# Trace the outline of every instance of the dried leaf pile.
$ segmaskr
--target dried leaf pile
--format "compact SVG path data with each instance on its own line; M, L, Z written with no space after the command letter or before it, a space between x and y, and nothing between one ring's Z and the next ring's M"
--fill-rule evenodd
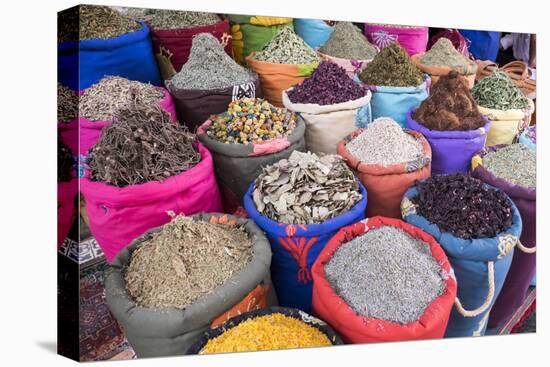
M157 88L150 84L129 80L125 78L117 76L108 76L103 78L98 82L85 90L83 94L80 96L79 109L80 116L91 121L112 121L115 114L118 109L127 107L138 102L147 105L153 105L157 104L164 98L164 94L161 89Z
M80 15L79 19L80 23L80 40L99 39L110 39L128 33L140 30L142 26L134 20L121 14L115 10L107 6L85 5L79 5Z
M458 68L466 69L470 65L470 61L459 52L456 49L452 43L448 38L440 37L436 42L420 59L420 62L426 65L446 66L453 69L460 69Z
M355 60L371 60L378 52L375 46L371 44L358 27L350 22L338 22L334 27L334 29L331 35L327 41L319 50L322 53L331 56L339 58Z
M78 94L74 91L66 87L58 82L57 87L57 115L58 121L65 122L70 122L78 117L78 107L79 101Z
M126 288L130 295L138 305L150 308L173 308L183 309L225 283L248 264L252 258L252 244L244 228L223 224L216 224L179 215L174 217L171 222L163 226L160 232L155 233L151 239L139 245L132 254L125 275Z
M193 146L197 136L190 133L184 126L171 123L170 115L159 106L148 106L136 101L130 106L122 108L115 114L114 123L104 128L100 138L89 154L88 164L92 180L104 182L111 185L121 187L153 181L160 181L190 169L200 162L200 155Z
M531 188L536 188L536 152L523 144L512 144L487 154L483 158L483 166L496 176L516 185Z
M504 72L500 71L495 71L493 74L477 82L472 89L472 96L480 106L487 108L500 110L521 109L527 108L529 104L529 100Z
M145 15L148 22L153 28L160 29L175 29L209 25L217 23L221 20L217 14L204 12L184 11L160 9L149 9Z
M296 348L319 347L332 345L327 336L318 329L296 318L277 313L267 315L254 317L242 322L226 331L217 337L209 340L199 354L257 351L264 350L275 350Z
M458 74L455 70L440 78L431 89L430 94L420 105L413 115L414 119L428 128L432 130L448 131L461 130L459 131L473 130L483 127L486 123L478 109L478 107L470 92L466 79Z
M510 227L512 223L512 212L510 200L503 191L488 187L481 181L464 174L450 174L433 176L417 184L418 194L410 200L417 206L417 212L429 221L438 225L442 232L449 232L455 236L464 239L471 239L493 237Z
M320 58L314 50L306 44L304 40L297 35L290 27L282 27L268 44L266 44L262 50L256 53L255 58L257 60L266 62L282 64L307 64L319 62Z
M72 177L72 170L74 165L74 161L72 152L70 148L58 137L57 156L57 182L67 182L71 181Z
M424 156L424 152L422 144L414 137L403 130L392 118L376 118L372 123L368 124L366 129L350 141L346 146L347 150L360 161L366 164L373 164L387 166L402 163L406 163L420 159Z
M305 153L294 151L288 159L283 159L273 165L267 166L255 181L255 189L253 193L253 199L257 209L260 213L277 222L288 224L309 224L320 223L337 216L349 210L362 199L359 185L352 172L341 158L336 155L325 155L320 157L312 153Z

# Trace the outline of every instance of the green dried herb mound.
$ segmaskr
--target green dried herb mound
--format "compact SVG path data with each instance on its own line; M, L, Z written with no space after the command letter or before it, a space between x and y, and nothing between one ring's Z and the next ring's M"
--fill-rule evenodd
M369 42L366 37L362 34L361 30L350 22L339 22L334 27L334 29L329 39L319 50L323 54L339 58L355 60L371 60L377 53L376 47Z
M128 33L140 30L141 26L139 23L109 7L105 6L81 5L79 8L80 14L79 18L80 22L80 40L99 39L110 39Z
M151 9L146 12L145 16L148 22L153 28L160 29L172 29L185 28L210 25L220 22L220 18L217 14L204 12L183 11L159 9Z
M460 69L465 70L470 64L469 60L456 50L451 41L444 37L440 37L437 41L419 60L423 64L433 66L446 66L453 69Z
M266 62L282 64L307 64L320 62L320 59L316 52L310 47L289 27L282 27L268 44L266 44L262 50L256 53L255 58L257 60Z
M411 61L406 51L399 44L393 44L386 47L381 51L374 58L359 75L360 80L369 85L382 86L404 87L417 86L423 83L423 74Z
M501 71L495 71L493 74L483 79L475 84L472 90L472 95L478 104L479 106L491 109L501 110L522 109L529 107L529 100L505 73Z
M530 188L536 188L536 153L523 144L512 144L510 145L489 153L484 156L483 161L485 168L496 176L513 184Z

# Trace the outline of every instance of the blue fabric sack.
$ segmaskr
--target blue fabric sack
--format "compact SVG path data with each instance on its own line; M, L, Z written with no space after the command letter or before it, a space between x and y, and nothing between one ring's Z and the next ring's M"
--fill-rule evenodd
M359 183L362 196L361 200L352 208L348 212L319 224L299 225L284 224L274 221L258 212L252 197L255 186L253 181L244 197L244 206L249 216L266 234L270 242L272 251L271 275L280 306L297 308L307 312L311 312L312 286L311 267L331 237L342 227L349 225L365 218L365 212L367 201L367 193L363 185Z
M323 20L311 19L294 19L293 23L295 32L312 48L317 48L322 46L328 40L334 29L334 27L327 25Z
M525 129L520 135L518 141L520 143L525 145L532 150L535 150L536 152L536 144L531 141L526 135L527 131Z
M467 40L469 44L468 49L471 54L478 60L487 60L496 61L499 49L500 33L498 32L487 31L467 30L460 29L459 33L463 35Z
M480 336L485 334L489 313L501 290L512 261L514 248L519 238L522 228L522 221L518 210L511 200L512 210L512 225L506 230L491 238L483 238L466 240L454 236L447 232L442 232L437 225L416 213L416 207L411 201L417 194L417 186L412 186L405 194L401 206L402 216L405 221L420 228L433 236L441 245L448 257L454 271L458 286L457 300L452 310L445 337ZM493 290L491 298L491 286ZM490 273L494 273L493 278Z
M65 42L58 45L58 81L76 91L86 89L107 75L118 76L159 86L161 82L159 71L154 54L149 29L145 23L139 22L143 25L140 30L109 39L82 40L78 42ZM66 71L77 70L74 65L79 65L80 81L77 73Z

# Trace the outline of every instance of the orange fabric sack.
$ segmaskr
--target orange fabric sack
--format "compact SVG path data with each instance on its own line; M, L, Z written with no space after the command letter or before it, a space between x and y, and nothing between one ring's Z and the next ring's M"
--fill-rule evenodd
M474 85L476 79L477 67L477 63L473 61L470 61L469 66L465 69L460 68L454 69L447 66L441 65L428 65L421 63L420 59L424 56L425 53L421 53L411 57L411 61L424 73L429 74L433 84L434 84L438 81L439 77L446 75L452 70L456 70L460 74L465 77L468 82L469 88L472 89Z
M381 216L396 218L401 218L401 211L400 206L402 198L409 187L417 180L422 180L431 176L431 165L432 153L430 145L423 135L415 131L404 129L404 131L413 136L420 141L424 149L424 154L422 158L414 161L387 166L368 164L360 161L349 152L346 146L350 141L366 129L362 128L355 131L338 143L337 152L344 159L367 190L369 199L367 204L366 213L366 217Z
M282 93L289 88L302 82L307 77L311 75L318 65L318 63L304 64L292 65L294 64L278 64L255 60L255 53L253 53L246 58L249 68L253 69L259 76L261 88L265 98L272 104L278 107L283 107L282 97Z

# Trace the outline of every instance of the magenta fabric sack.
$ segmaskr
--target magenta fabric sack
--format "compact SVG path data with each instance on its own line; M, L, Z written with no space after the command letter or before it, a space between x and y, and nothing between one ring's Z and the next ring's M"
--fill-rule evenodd
M74 178L68 182L57 182L57 204L58 216L57 221L58 229L57 246L58 250L62 245L69 232L73 222L75 209L75 199L78 189L78 179Z
M104 252L108 262L111 263L115 256L133 240L147 231L171 221L167 211L189 215L201 212L222 212L220 195L215 178L212 156L202 144L197 143L198 150L202 158L196 166L186 171L171 177L162 182L154 181L138 185L132 185L121 188L90 180L87 173L81 180L80 189L85 198L90 230Z
M364 29L364 33L370 42L377 46L380 50L389 45L395 43L399 43L407 52L411 56L426 51L428 40L428 27L419 27L409 28L392 26L378 25L365 23Z
M495 176L483 166L483 158L487 153L501 149L508 145L496 145L481 150L472 157L472 176L481 180L504 191L518 208L523 224L520 240L514 252L511 266L501 292L494 305L489 318L488 328L495 328L506 322L521 305L526 298L528 289L536 272L536 188L530 188L516 185Z
M489 130L490 123L484 115L485 126L475 130L461 131L445 131L431 130L426 127L412 118L416 107L412 107L407 114L407 128L421 133L428 141L432 150L432 174L468 173L470 170L472 156L484 147L487 133Z

